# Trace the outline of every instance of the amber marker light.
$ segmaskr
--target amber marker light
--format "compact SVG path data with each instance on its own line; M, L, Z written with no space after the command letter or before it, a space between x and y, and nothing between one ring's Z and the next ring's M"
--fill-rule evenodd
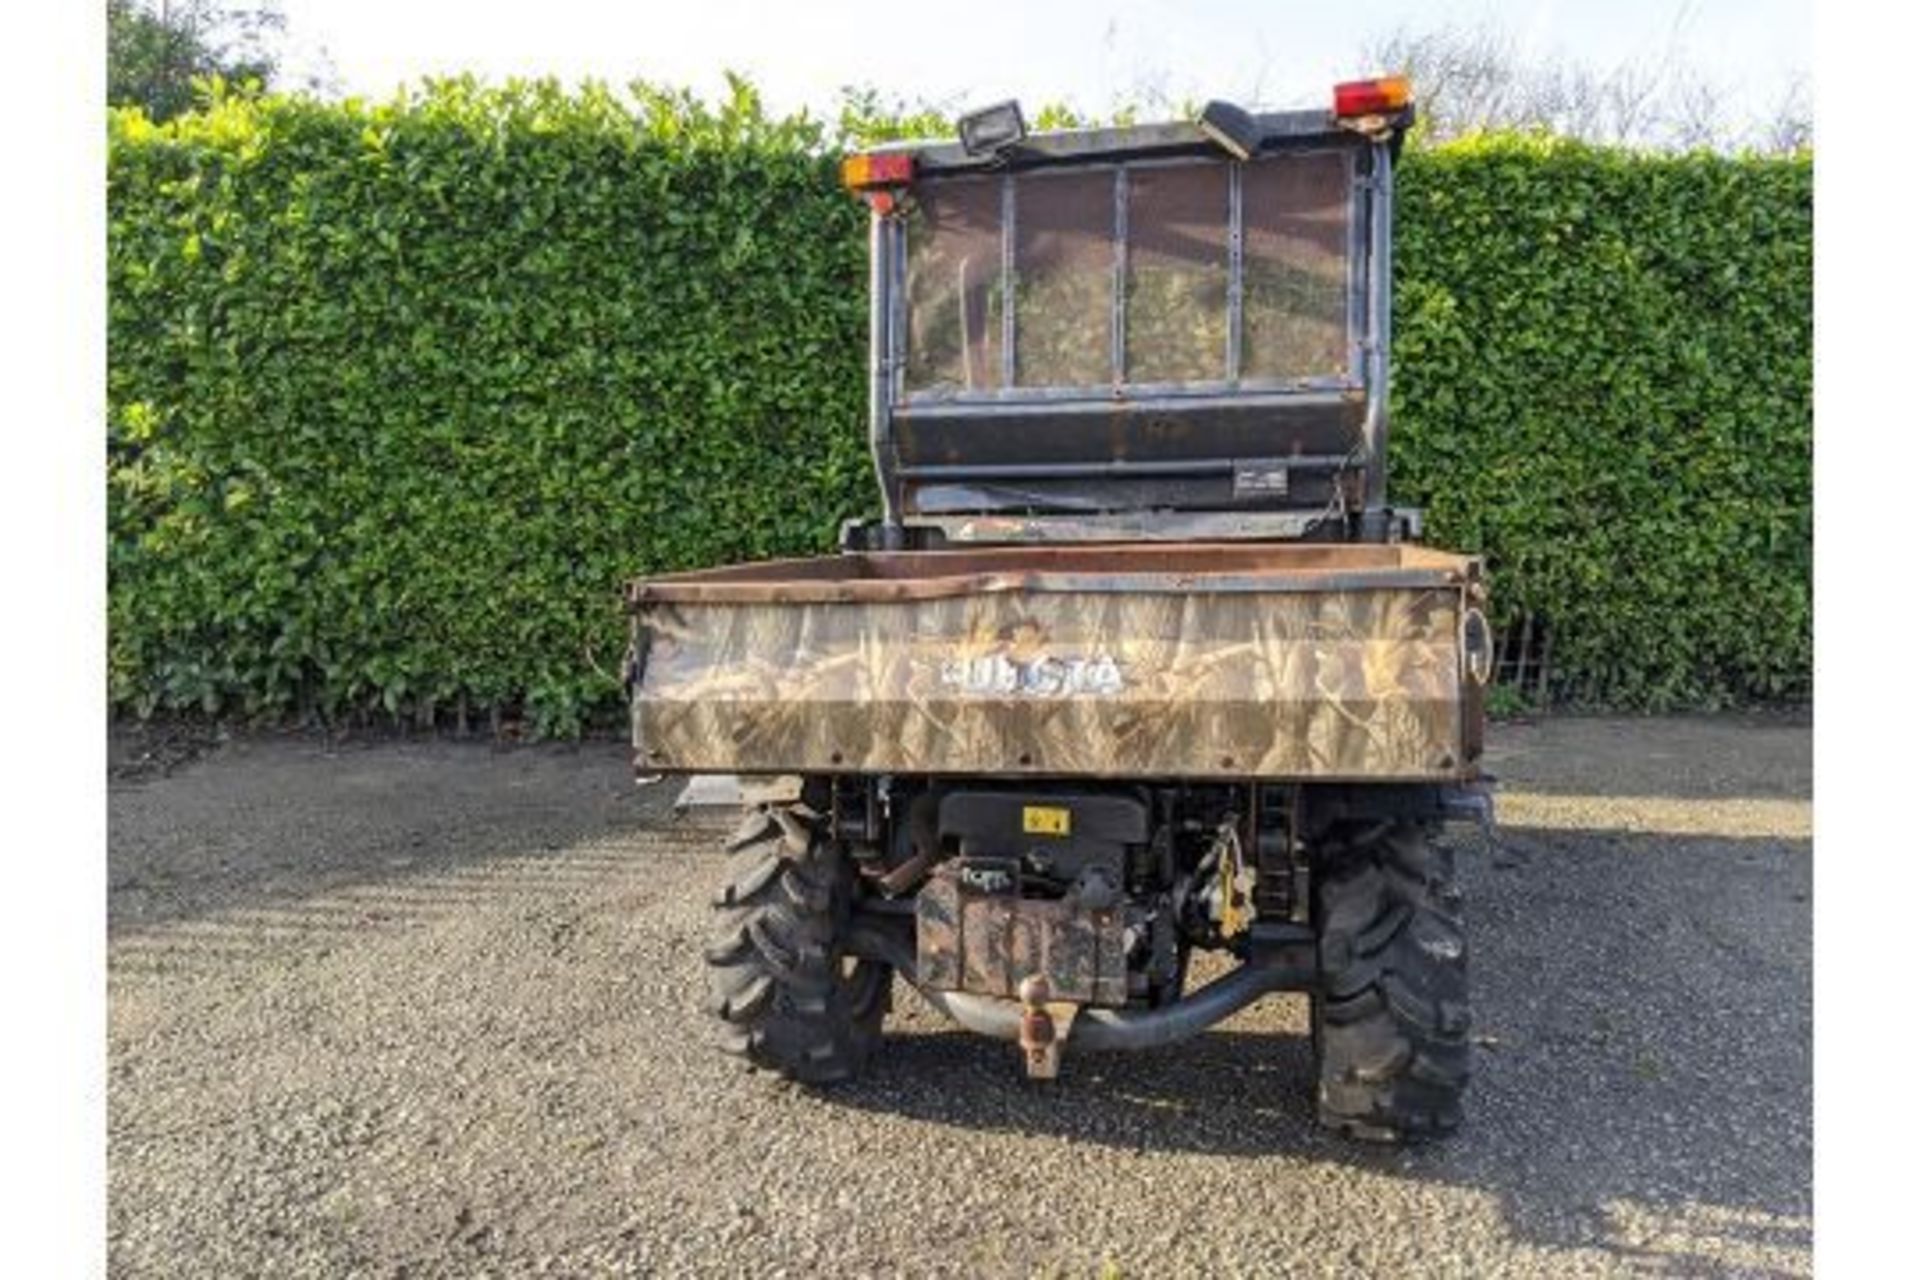
M1333 114L1339 118L1393 114L1405 108L1411 101L1411 88L1409 79L1404 74L1343 83L1335 85Z

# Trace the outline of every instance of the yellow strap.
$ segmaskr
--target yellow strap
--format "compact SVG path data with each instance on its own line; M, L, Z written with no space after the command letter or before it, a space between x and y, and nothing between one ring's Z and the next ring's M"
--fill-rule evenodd
M1240 844L1236 830L1229 828L1221 862L1221 881L1222 887L1220 921L1220 931L1223 938L1231 938L1246 930L1246 918L1237 901L1236 892L1240 869Z

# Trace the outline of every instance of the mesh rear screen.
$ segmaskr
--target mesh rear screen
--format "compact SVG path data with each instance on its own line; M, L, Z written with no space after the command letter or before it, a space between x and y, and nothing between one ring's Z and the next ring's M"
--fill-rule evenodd
M1125 358L1126 380L1131 383L1218 380L1227 376L1229 194L1227 166L1208 163L1165 167L1139 167L1129 172Z
M1337 152L1315 152L1261 161L1245 166L1242 183L1243 253L1242 376L1248 378L1287 379L1344 374L1348 365L1348 239L1352 182L1347 155Z
M926 184L911 204L907 231L906 386L913 390L984 391L1002 386L1001 183L997 176Z
M1075 386L1111 384L1113 377L1111 351L1114 262L1114 175L1109 169L1090 172L1022 175L1016 182L1015 233L1015 380L1021 386Z
M1348 377L1350 366L1352 159L1344 150L1270 156L1241 168L1241 378L1258 383ZM1220 382L1228 377L1231 206L1229 166L1212 162L1130 165L1125 169L1124 382L1130 384ZM1101 388L1114 381L1115 170L1106 168L1018 174L1013 180L1014 384L1021 388ZM1005 391L1002 176L994 174L923 183L907 205L905 388L909 391L961 394Z

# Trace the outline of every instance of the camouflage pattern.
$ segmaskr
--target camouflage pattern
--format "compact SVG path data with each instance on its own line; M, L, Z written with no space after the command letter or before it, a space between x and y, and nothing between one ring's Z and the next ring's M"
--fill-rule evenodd
M1389 573L1370 589L1361 574L1346 574L1335 588L1278 579L1274 589L1207 590L1191 577L1162 589L1039 590L1026 583L927 598L705 600L636 597L639 675L632 707L638 769L782 774L832 772L1406 780L1453 778L1469 774L1479 699L1463 672L1461 632L1472 561L1420 552L1460 567L1423 585Z

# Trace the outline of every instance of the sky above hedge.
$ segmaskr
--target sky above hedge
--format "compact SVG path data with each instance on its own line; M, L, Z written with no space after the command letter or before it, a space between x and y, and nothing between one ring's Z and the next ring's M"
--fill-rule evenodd
M1019 0L976 0L964 5L910 8L878 0L772 5L744 0L708 0L696 5L610 4L595 0L550 0L535 10L443 0L283 0L293 34L308 59L323 47L346 92L376 96L423 76L474 72L491 77L555 75L566 82L589 76L619 83L635 76L718 94L723 67L749 74L775 110L830 108L842 86L859 85L953 109L1014 95L1028 101L1066 101L1097 115L1141 99L1227 96L1279 106L1318 102L1332 81L1372 70L1357 63L1369 43L1400 28L1427 29L1437 23L1484 24L1513 35L1523 57L1568 56L1603 67L1679 54L1725 88L1736 115L1760 115L1810 63L1812 8L1802 0L1617 0L1605 5L1559 0L1485 0L1436 6L1428 0L1372 0L1359 6L1232 0L1023 3Z

